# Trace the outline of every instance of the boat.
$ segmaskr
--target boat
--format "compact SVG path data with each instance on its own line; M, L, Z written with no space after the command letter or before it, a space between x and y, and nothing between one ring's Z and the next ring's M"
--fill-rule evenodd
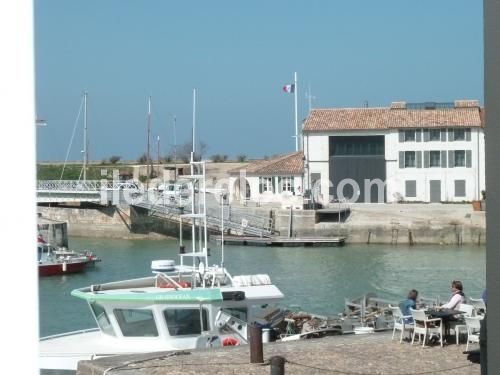
M141 278L92 285L74 290L71 295L87 302L97 324L94 328L41 338L39 364L41 370L76 370L79 360L89 360L105 356L136 353L243 345L248 343L247 333L250 323L259 324L269 336L270 330L283 321L283 312L278 306L285 296L266 274L231 275L225 265L223 246L220 264L210 266L207 234L205 162L195 162L191 155L190 191L191 195L191 212L182 216L180 227L179 262L169 259L151 260L151 275ZM182 226L189 222L192 226L192 237L190 249L186 249L182 239Z
M39 276L46 276L59 275L79 272L84 271L87 266L93 265L101 259L91 252L87 251L83 253L73 251L63 247L57 248L44 241L43 237L40 234L37 239L38 269Z

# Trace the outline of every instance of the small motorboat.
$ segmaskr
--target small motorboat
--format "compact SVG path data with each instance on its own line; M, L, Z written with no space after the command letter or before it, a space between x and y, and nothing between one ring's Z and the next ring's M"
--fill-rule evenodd
M38 264L39 276L48 276L79 272L83 271L88 265L92 265L101 260L91 252L87 251L83 253L76 252L65 248L56 248L45 242L42 236L38 235L37 242Z

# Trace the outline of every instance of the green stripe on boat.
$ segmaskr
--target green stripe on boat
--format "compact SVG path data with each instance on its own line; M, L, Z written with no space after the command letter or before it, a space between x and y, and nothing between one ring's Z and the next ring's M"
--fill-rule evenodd
M190 303L211 302L222 301L222 295L219 289L205 289L183 290L171 290L163 292L158 292L136 293L132 291L123 294L117 293L95 292L84 292L78 289L72 291L71 295L91 302L94 301L111 301L148 302L160 304L177 303Z

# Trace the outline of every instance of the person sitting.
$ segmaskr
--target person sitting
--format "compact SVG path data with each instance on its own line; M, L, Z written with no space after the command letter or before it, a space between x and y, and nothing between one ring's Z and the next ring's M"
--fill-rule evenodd
M408 316L408 317L404 319L406 324L407 323L413 323L413 318L411 317L411 313L410 308L416 309L417 305L416 302L418 295L418 291L414 289L412 289L408 294L408 298L404 300L399 303L399 307L403 316Z
M461 282L462 281L457 281L453 280L451 285L452 295L450 301L440 307L442 309L446 309L457 310L459 306L461 303L465 303L465 295L463 292L463 286Z

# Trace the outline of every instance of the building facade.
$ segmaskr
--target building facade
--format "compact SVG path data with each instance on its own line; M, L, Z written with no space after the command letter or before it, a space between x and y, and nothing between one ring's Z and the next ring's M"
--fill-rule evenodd
M343 199L359 202L456 202L480 200L485 186L483 111L476 100L458 100L453 103L417 103L393 102L389 108L359 108L313 109L305 121L303 129L303 139L305 162L305 187L313 191L319 201L325 203Z
M231 203L239 201L244 202L250 201L265 204L272 203L286 207L302 208L302 199L304 172L304 156L301 151L275 157L268 160L258 160L250 163L243 167L228 171L229 177L229 188L230 194L229 198Z

